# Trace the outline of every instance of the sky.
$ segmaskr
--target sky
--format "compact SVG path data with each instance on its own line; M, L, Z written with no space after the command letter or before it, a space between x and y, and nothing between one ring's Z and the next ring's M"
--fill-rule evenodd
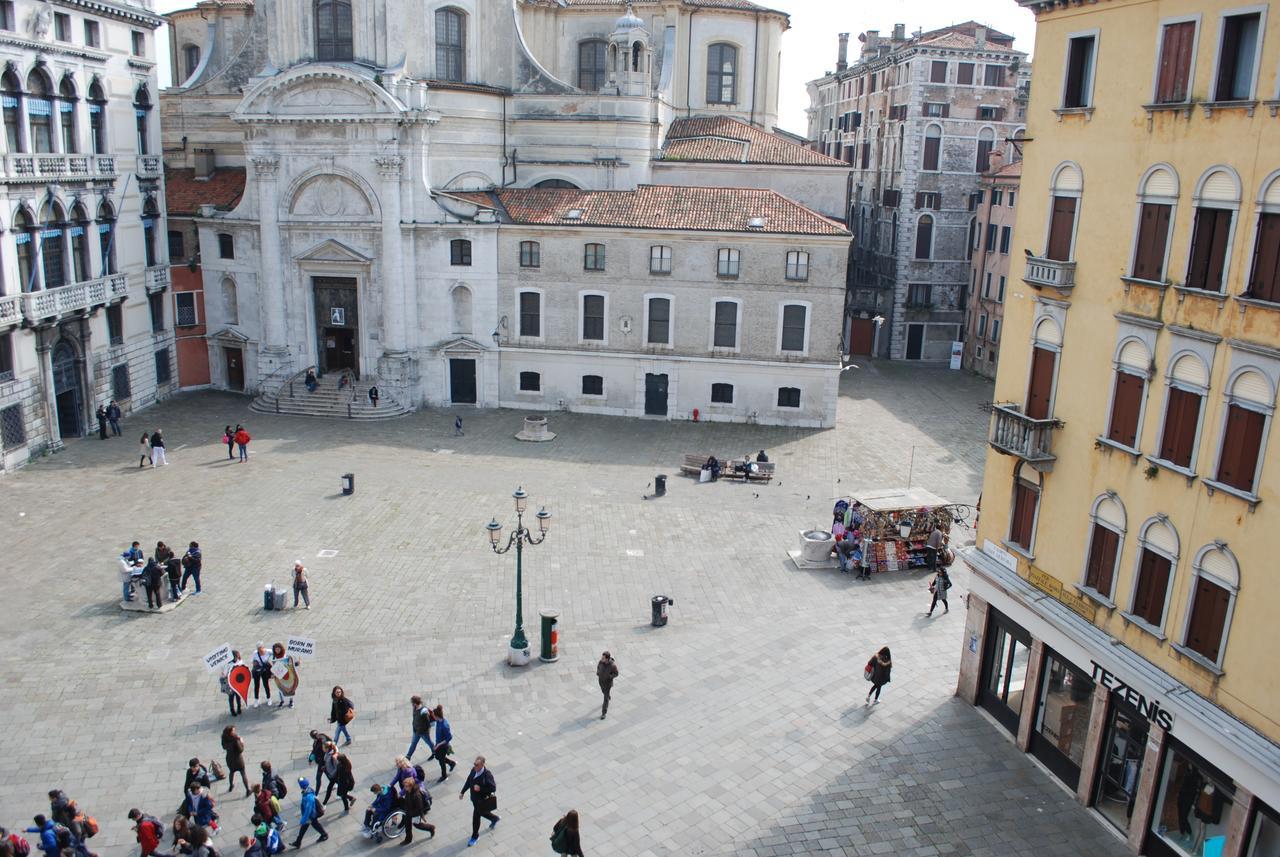
M889 8L872 13L853 10L857 4L844 0L758 0L761 4L789 13L792 27L784 36L780 86L779 125L785 129L803 135L807 129L805 113L808 102L805 83L835 68L839 32L850 32L850 59L857 57L857 33L876 28L888 36L896 22L905 24L908 33L918 29L928 30L973 19L1015 36L1015 48L1031 54L1034 38L1034 16L1012 0L972 0L959 18L951 4L940 0L885 0ZM161 86L167 85L169 73L167 28L158 29ZM192 6L194 0L156 0L157 11L162 13Z

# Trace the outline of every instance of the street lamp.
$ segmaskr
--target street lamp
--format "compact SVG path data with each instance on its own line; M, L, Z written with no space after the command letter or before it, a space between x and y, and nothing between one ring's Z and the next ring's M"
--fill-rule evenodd
M527 508L528 495L521 486L512 494L517 515L517 528L508 538L505 547L500 547L503 527L494 517L485 527L489 535L491 548L495 554L503 554L516 547L516 609L515 630L510 642L508 662L514 665L522 665L528 662L528 642L523 629L522 588L522 556L523 544L537 545L543 542L548 532L552 515L543 507L535 515L540 535L535 538L530 529L523 527L523 515Z

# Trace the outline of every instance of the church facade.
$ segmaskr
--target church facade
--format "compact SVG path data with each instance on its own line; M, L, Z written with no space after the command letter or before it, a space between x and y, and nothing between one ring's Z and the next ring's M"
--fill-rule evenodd
M810 425L833 424L848 235L840 221L847 167L771 131L776 121L779 47L787 16L744 1L664 0L627 5L602 0L462 0L451 2L262 0L252 3L209 2L170 16L175 69L184 80L161 99L171 191L199 197L200 184L243 169L244 188L233 205L199 204L190 219L192 258L201 272L210 381L231 388L226 351L242 355L244 389L271 391L313 365L321 373L346 372L407 408L446 405L510 406L688 418L695 408L710 418ZM734 348L715 344L718 305L721 343L729 340L729 302L743 311L734 317ZM712 384L733 384L733 401L712 403ZM540 294L537 336L531 330L531 294ZM693 187L701 163L715 179ZM539 244L541 265L531 266L528 245ZM596 378L607 378L608 393L596 393ZM608 339L584 338L584 324ZM668 388L660 410L655 386Z

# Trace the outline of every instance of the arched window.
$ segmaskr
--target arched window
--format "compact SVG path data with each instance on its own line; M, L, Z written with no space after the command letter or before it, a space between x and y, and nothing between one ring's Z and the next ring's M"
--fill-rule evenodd
M1280 171L1276 171L1264 182L1258 205L1258 219L1254 240L1254 250L1246 294L1249 298L1280 304Z
M222 281L222 298L224 315L227 324L238 324L238 301L237 288L234 280L228 277Z
M436 78L442 80L461 82L466 78L465 50L466 24L465 14L458 9L446 8L435 11Z
M1128 617L1154 633L1161 633L1167 613L1168 600L1179 555L1179 539L1176 531L1165 516L1159 515L1145 522L1140 532L1137 565Z
M201 56L201 52L199 46L192 44L186 44L182 50L183 60L185 71L184 79L190 79L195 73L200 64Z
M1111 442L1132 451L1137 451L1146 396L1146 386L1150 376L1151 356L1147 344L1136 338L1129 338L1122 342L1117 350L1115 360L1115 377L1110 414L1106 437Z
M992 128L984 128L979 131L976 150L975 171L979 173L986 173L990 168L990 155L994 147L995 136Z
M706 100L708 104L736 104L737 57L737 47L723 42L709 45L707 57Z
M23 96L20 83L13 71L6 71L0 79L0 103L2 107L8 153L26 152L26 147L21 125L21 100Z
M1221 666L1240 581L1239 565L1233 553L1221 541L1201 548L1194 560L1191 591L1182 646L1216 666Z
M1008 542L1029 554L1033 552L1042 482L1042 476L1024 462L1019 462L1015 469Z
M472 316L473 298L471 290L467 286L459 285L453 289L451 294L452 314L452 333L467 335L472 333Z
M1209 387L1209 369L1199 356L1188 352L1175 357L1171 364L1167 379L1168 389L1158 459L1188 471L1194 470L1204 400Z
M1266 441L1275 407L1276 393L1271 380L1253 366L1236 372L1229 384L1226 397L1226 410L1219 448L1215 482L1220 486L1229 486L1248 495L1256 496L1265 454Z
M1083 180L1081 169L1072 162L1062 164L1055 170L1051 185L1052 206L1045 257L1057 261L1070 261L1073 256L1078 204L1082 194Z
M52 289L67 284L64 244L66 229L64 210L55 200L43 208L40 239L41 258L45 288Z
M578 54L578 85L580 89L590 92L598 92L604 85L607 79L606 43L601 40L587 40L579 43Z
M96 79L90 86L88 93L88 104L93 154L105 154L107 150L105 113L106 105L106 99L99 83Z
M103 199L97 214L101 264L102 268L101 276L116 273L115 247L114 243L115 221L115 213L110 203Z
M146 266L150 268L159 264L155 238L158 214L158 209L154 198L148 198L143 206L142 219L144 251Z
M922 169L928 171L940 171L940 158L942 134L942 128L936 124L930 124L925 130L922 165Z
M353 57L353 34L351 0L315 0L314 9L316 40L316 59L323 61L351 61Z
M144 85L137 88L134 105L136 124L138 153L144 155L149 153L149 116L152 106L147 87Z
M917 222L914 259L930 259L932 255L933 243L933 233L934 221L931 215L926 214L920 216Z
M631 72L641 72L645 70L642 66L644 49L641 41L635 41L631 47Z
M81 282L92 278L92 272L88 240L88 231L90 227L89 217L83 205L78 202L72 208L70 219L69 231L74 282Z
M27 112L33 152L48 153L53 151L52 113L52 88L44 72L37 68L29 75L26 103Z
M1194 197L1195 210L1190 255L1186 278L1186 287L1219 293L1223 291L1228 273L1234 218L1239 208L1241 196L1241 186L1237 175L1229 167L1210 168L1201 178Z
M1096 498L1090 513L1091 526L1086 555L1083 585L1090 594L1110 606L1113 595L1116 572L1126 530L1127 517L1123 505L1115 494L1109 492Z
M1039 420L1049 419L1053 411L1054 395L1056 384L1056 370L1057 356L1061 349L1063 338L1062 328L1056 320L1047 316L1041 316L1034 326L1032 359L1029 374L1025 413L1030 419Z
M579 186L565 179L552 178L543 180L538 182L533 185L534 188L543 189L580 189Z
M57 102L60 122L61 140L61 145L63 153L77 153L79 149L76 119L76 105L78 101L74 83L71 77L68 75L63 77L59 87L59 98Z
M12 230L14 235L19 267L19 276L22 290L26 292L36 291L42 287L37 280L36 249L37 232L34 217L23 207L15 215Z
M1178 197L1178 181L1176 173L1171 166L1162 164L1149 169L1141 181L1139 191L1138 231L1135 240L1131 273L1132 278L1153 282L1163 282L1167 263L1167 254L1172 216Z

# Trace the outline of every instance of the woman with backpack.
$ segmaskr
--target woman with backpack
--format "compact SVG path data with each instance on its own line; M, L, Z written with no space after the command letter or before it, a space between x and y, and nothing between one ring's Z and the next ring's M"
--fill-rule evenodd
M579 829L579 817L576 810L571 810L554 825L551 843L553 850L558 854L574 855L574 857L583 857L580 840Z
M431 807L431 797L420 785L415 779L408 779L403 783L404 788L401 800L401 807L405 814L406 822L404 826L405 838L401 846L411 844L414 829L421 830L428 833L429 837L434 838L436 827L432 824L425 822L425 817Z
M872 688L867 695L865 705L878 704L881 688L890 682L890 678L892 666L891 656L889 647L885 646L869 660L865 668L864 677L872 683ZM875 703L871 702L874 693Z
M354 720L356 714L354 705L346 695L341 686L334 686L331 692L331 709L329 722L337 724L333 738L336 743L340 734L345 736L344 746L351 744L352 738L347 728L347 724Z
M237 772L241 775L246 797L251 794L245 769L244 752L244 740L237 734L234 725L229 725L224 728L221 738L221 744L225 752L225 756L228 773L228 793L234 790L234 778Z
M265 692L267 704L271 704L271 670L272 660L271 656L267 651L263 642L259 641L256 646L255 652L251 660L251 674L253 681L253 688L254 698L253 707L258 707L260 703L259 698L260 689Z

